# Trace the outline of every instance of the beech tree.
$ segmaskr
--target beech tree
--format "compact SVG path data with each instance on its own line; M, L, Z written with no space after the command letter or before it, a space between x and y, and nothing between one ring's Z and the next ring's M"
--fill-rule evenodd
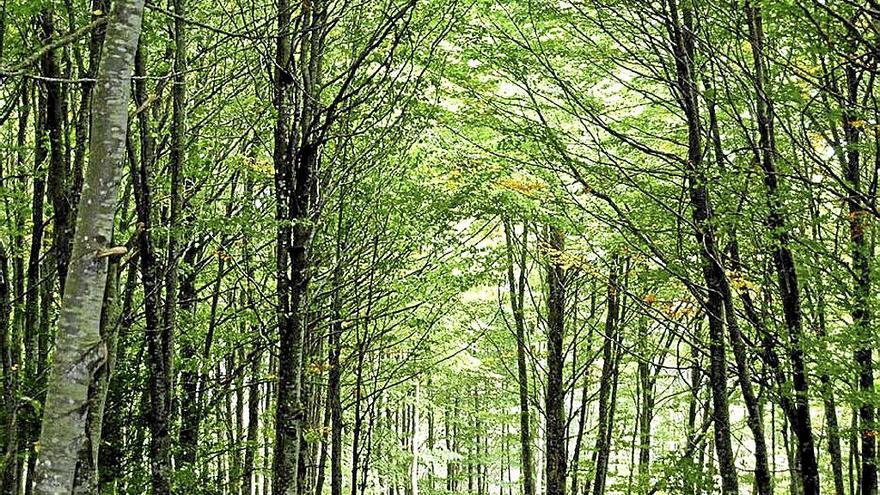
M110 15L94 95L97 103L91 106L92 115L88 164L76 220L76 228L60 313L52 367L43 412L39 457L34 475L36 493L45 494L73 493L79 449L88 435L100 434L100 430L86 430L86 420L89 409L96 404L89 401L89 388L99 368L107 365L108 349L101 333L101 318L104 308L108 258L125 254L126 248L112 245L118 185L124 160L124 146L127 128L129 92L134 54L140 33L143 10L143 1L118 2ZM90 439L92 445L100 440Z

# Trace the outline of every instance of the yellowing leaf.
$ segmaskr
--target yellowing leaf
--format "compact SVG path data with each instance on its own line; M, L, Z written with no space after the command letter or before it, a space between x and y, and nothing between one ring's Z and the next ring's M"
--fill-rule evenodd
M544 189L545 185L543 183L535 181L524 181L511 178L499 180L498 185L505 188L518 192L527 196L531 196L538 191Z

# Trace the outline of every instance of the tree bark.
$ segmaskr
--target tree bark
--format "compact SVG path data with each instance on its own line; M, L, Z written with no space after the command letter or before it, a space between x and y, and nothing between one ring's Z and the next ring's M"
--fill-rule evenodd
M678 1L672 0L668 3L668 24L673 55L675 60L675 85L687 124L688 138L688 150L686 162L687 180L693 219L695 226L695 237L702 261L703 277L708 291L703 304L709 322L710 354L710 383L712 391L715 442L722 481L722 492L726 495L736 495L739 489L730 435L724 326L724 310L723 285L726 276L720 262L713 222L714 217L707 190L707 180L703 166L702 133L694 64L695 48L693 14L689 6L683 6L679 12Z
M750 370L748 353L736 314L732 289L728 277L723 278L723 292L725 313L729 337L735 360L737 376L748 416L747 423L752 433L755 446L754 452L755 464L755 487L759 495L769 495L773 493L772 475L769 466L763 417L763 413L752 385L753 381ZM715 160L719 170L725 170L724 157L714 98L707 98L710 132ZM739 267L737 234L732 232L729 246L734 258L733 268Z
M616 255L612 260L609 272L606 307L606 316L604 328L603 365L600 380L597 435L593 455L595 470L592 489L592 495L604 495L608 464L610 456L610 443L611 419L609 399L611 395L612 383L616 378L615 362L617 354L615 350L619 315L619 299L620 291L618 286L621 268L620 260ZM589 490L585 490L585 495L589 495Z
M850 62L845 68L847 92L843 126L846 140L846 162L843 175L850 188L846 200L850 238L851 271L853 278L853 299L851 314L858 344L854 356L858 372L858 387L861 394L858 406L861 437L861 466L860 495L877 495L876 439L875 406L870 396L875 393L874 387L872 345L874 334L871 324L871 266L872 250L866 232L869 228L869 214L863 202L861 180L860 131L854 123L858 118L857 111L859 87L859 78L855 67Z
M36 467L36 493L41 494L61 495L72 493L78 451L85 437L86 416L89 386L97 369L105 361L107 354L100 335L100 322L107 275L107 261L116 207L116 194L125 152L131 67L139 36L143 10L143 0L119 0L108 25L103 57L99 70L93 112L90 145L90 161L77 216L77 226L62 306L52 374L50 378L40 442L40 457Z
M69 184L69 164L63 139L66 104L66 93L57 79L61 78L56 50L49 50L41 59L41 72L46 79L43 83L45 88L46 100L45 130L47 134L50 148L49 165L49 172L47 176L47 191L53 210L52 248L56 264L56 273L61 293L63 294L70 255L70 245L73 235L73 227L70 220L71 210ZM55 32L53 11L46 9L40 13L40 22L46 40L51 39Z
M790 239L782 209L782 204L779 192L779 174L776 169L775 158L776 151L773 124L774 117L772 103L765 86L765 73L763 48L764 40L762 15L758 8L747 2L746 7L754 67L754 82L757 99L756 105L759 136L759 158L764 174L764 182L768 195L768 205L767 224L774 238L773 262L777 273L784 317L789 336L789 354L792 370L792 381L795 399L792 427L796 436L801 463L805 495L817 495L820 490L818 467L813 440L809 406L809 395L802 340L802 317L798 279L793 256L789 247Z
M107 281L101 315L101 336L103 344L107 350L106 361L96 370L94 379L89 389L89 400L86 427L86 439L79 453L74 491L75 494L90 495L98 493L98 457L101 441L104 412L111 374L115 365L119 311L118 300L119 278L119 256L112 256L109 261Z
M341 397L341 367L342 307L343 262L341 254L345 251L344 244L344 235L342 231L344 210L343 193L341 193L337 229L336 259L333 274L332 322L329 337L329 353L328 404L331 420L331 436L330 475L331 495L342 495L342 483L343 425Z
M550 249L547 269L549 289L547 303L547 368L546 413L546 461L547 495L565 495L567 468L566 429L567 420L564 409L565 390L563 376L565 357L564 339L565 335L565 269L561 258L564 254L564 234L557 227L550 227L548 242Z
M19 420L20 407L18 399L18 393L20 389L22 363L20 361L22 339L26 334L27 317L22 310L22 299L26 300L24 286L25 271L22 254L24 250L23 235L19 234L15 238L15 246L19 251L14 260L15 296L17 301L13 326L9 332L11 339L6 359L9 367L9 373L4 372L4 393L9 407L4 423L6 433L3 454L2 473L0 473L0 489L4 495L17 495L19 438L20 429ZM30 106L26 85L22 91L19 112L16 144L18 149L16 154L18 170L24 170L26 158L25 153ZM16 226L22 230L24 219L16 213Z
M141 276L143 286L149 396L149 416L150 442L149 451L151 474L151 484L154 495L168 495L171 489L171 446L169 410L170 396L168 373L169 356L160 317L161 304L159 267L153 241L152 196L149 184L150 170L154 160L153 140L147 110L137 113L140 142L140 154L138 159L133 154L129 157L139 227L138 245ZM135 67L136 75L134 96L136 105L142 108L147 102L145 46L141 42L135 56Z
M514 228L510 221L505 221L505 235L507 247L507 274L510 293L510 302L516 333L518 383L520 416L520 455L524 495L535 495L535 488L528 390L528 370L526 364L525 322L523 308L526 278L526 244L528 240L528 229L526 225L523 226L521 254L515 261L514 252L513 232ZM518 282L514 272L514 264L518 264L519 272Z

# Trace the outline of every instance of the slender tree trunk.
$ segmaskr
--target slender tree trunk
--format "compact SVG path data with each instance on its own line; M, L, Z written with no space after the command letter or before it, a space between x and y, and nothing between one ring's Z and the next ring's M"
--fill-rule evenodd
M849 187L849 193L846 198L850 238L851 271L853 275L853 300L851 314L858 344L854 357L858 371L858 387L861 394L858 406L861 434L861 472L860 495L877 495L877 485L875 405L870 396L875 393L873 371L872 343L875 334L871 326L871 247L866 231L870 228L869 215L862 198L861 175L860 130L852 123L858 119L857 111L859 87L859 78L853 63L845 67L847 92L843 126L846 140L846 163L843 175Z
M418 483L419 475L419 448L417 438L419 430L420 414L419 416L420 398L420 386L417 379L414 386L414 401L412 407L411 427L409 432L411 456L412 456L410 470L410 491L411 495L419 495L419 487Z
M535 495L535 489L528 389L528 370L526 364L525 322L523 308L526 278L526 244L528 240L528 227L523 225L522 243L520 256L515 263L514 248L514 230L511 222L505 221L505 234L507 246L507 272L510 294L510 302L516 331L517 349L517 362L520 418L520 449L521 467L524 495ZM519 272L518 282L515 277L514 264L518 264Z
M196 472L201 411L202 407L199 401L199 386L203 373L202 366L206 365L198 360L199 355L196 343L185 338L181 345L181 359L186 362L197 362L196 369L188 369L183 371L180 378L181 388L180 425L178 439L180 452L178 456L180 470ZM194 316L197 295L196 282L197 273L194 269L191 273L185 273L180 280L180 309L190 313ZM197 258L199 249L195 246L190 246L185 252L183 257L185 265L192 266Z
M362 403L364 363L365 355L364 343L358 339L356 351L357 355L357 363L355 371L354 396L354 422L352 430L352 450L351 473L351 495L357 495L358 491L358 477L361 460L361 437L363 426Z
M701 368L699 360L699 351L695 343L690 346L691 351L690 380L690 384L691 393L688 405L687 422L688 428L687 445L689 456L693 461L693 466L698 470L693 480L688 482L686 495L697 495L701 492L702 480L702 463L700 459L702 456L702 446L699 447L700 451L697 459L693 459L694 453L701 444L701 439L698 432L697 422L698 414L698 408L700 400L700 391L702 387L702 377ZM699 329L701 326L698 321L694 335L699 335Z
M20 434L18 393L20 389L22 363L20 361L22 338L27 335L27 316L22 310L22 299L26 299L24 288L25 271L22 254L24 250L23 236L19 234L15 239L15 246L19 252L15 258L14 265L16 309L13 327L8 332L11 337L7 355L4 359L8 362L9 371L4 370L4 393L8 408L4 424L6 431L2 468L0 475L0 489L4 495L17 495L19 438ZM26 158L25 153L30 106L26 84L21 93L16 144L18 149L16 154L18 170L24 170ZM23 219L19 220L21 216L17 215L16 226L22 230Z
M257 481L255 473L255 461L259 440L259 420L260 410L259 406L260 398L259 381L261 366L262 353L255 349L251 356L249 375L250 381L248 385L248 421L246 431L246 448L244 458L243 474L244 480L244 495L250 495L256 492Z
M69 165L64 142L62 137L66 110L66 93L58 80L61 76L56 50L50 50L41 58L41 71L46 80L42 83L45 87L46 101L45 130L47 134L50 148L49 165L49 172L47 176L47 191L53 210L52 248L56 264L55 268L60 290L63 294L70 255L70 245L73 234L73 227L71 223L71 209L68 181L69 177ZM55 33L53 12L48 9L41 11L40 21L45 39L50 39Z
M312 232L309 224L311 188L318 150L316 144L308 142L308 136L299 134L297 144L293 138L291 103L293 75L289 34L292 26L288 0L280 0L278 7L277 19L279 34L276 48L275 83L275 106L276 110L274 162L275 174L276 215L278 222L276 280L279 301L277 315L280 338L278 393L276 412L276 441L273 473L275 495L298 495L299 488L298 477L300 462L304 409L302 403L302 361L303 357L306 298L309 276L309 259L308 246ZM313 3L310 9L304 9L300 21L302 31L311 33L314 11L322 8ZM303 129L309 129L310 123L302 122Z
M10 470L7 464L14 464L14 450L10 453L7 445L15 443L16 429L16 418L18 406L18 398L16 394L18 357L17 332L10 327L11 301L11 287L8 268L9 262L6 246L0 242L0 363L2 363L3 391L2 423L5 427L0 437L7 446L4 450L3 463L3 470L0 474L0 487L4 495L10 491L6 489L6 477Z
M749 365L749 357L736 315L732 290L728 279L725 275L723 283L724 306L728 333L735 360L737 377L748 414L747 423L752 433L755 446L754 450L755 464L755 484L758 495L771 495L773 491L771 472L769 466L763 418L763 413L752 385L753 382ZM719 170L725 170L724 157L714 100L710 98L707 103L710 131L715 159ZM734 231L729 245L734 257L734 266L738 269L738 240Z
M822 375L821 379L823 390L823 403L828 439L828 450L831 460L831 464L834 481L834 491L835 495L844 495L845 491L843 474L842 455L840 443L840 432L833 389L831 385L830 378L826 375Z
M792 369L792 380L795 396L795 408L792 424L797 440L801 463L805 495L817 495L820 489L818 467L815 451L810 417L808 385L802 340L802 319L798 281L794 260L789 245L790 241L784 216L779 191L779 179L775 161L776 152L773 125L774 117L772 103L765 86L764 46L763 22L760 10L750 3L745 3L754 65L754 83L757 96L757 121L759 133L760 161L764 174L764 183L768 193L768 205L767 224L775 239L773 259L779 281L780 293L785 321L789 336L789 353Z
M619 312L619 281L621 266L620 259L615 256L612 261L609 273L606 307L606 318L604 327L603 364L600 381L597 434L593 456L595 468L592 490L592 495L600 495L604 494L610 451L611 420L609 399L611 395L612 383L616 378L615 364L617 331ZM589 490L585 490L585 495L589 495Z
M89 386L97 370L107 358L107 349L100 336L100 322L107 276L107 258L115 252L110 244L116 207L116 193L125 153L125 148L131 68L138 40L143 12L143 0L119 0L109 23L94 101L101 102L93 107L92 132L90 140L90 162L86 176L87 187L83 193L77 215L77 235L74 241L60 319L60 327L56 341L53 370L49 384L40 443L40 459L36 467L37 494L61 495L72 493L77 459L70 451L77 452L85 437Z
M860 454L859 449L859 438L860 434L859 427L859 412L857 408L851 410L850 438L849 445L850 449L849 458L849 471L850 493L854 495L860 494L861 474L861 464L859 461Z
M331 419L331 452L330 456L331 486L331 495L342 495L342 485L343 423L341 399L341 370L342 306L343 262L342 255L345 251L343 226L344 206L344 190L340 195L337 228L336 259L333 274L333 283L332 320L329 338L329 349L328 406Z
M648 329L647 323L641 322L639 332L640 340L642 344L643 355L639 362L639 387L641 395L641 406L638 419L639 451L638 469L640 493L645 491L650 482L651 423L653 416L653 410L654 396L653 391L655 378L651 374L649 361L651 353L649 348Z
M582 390L578 420L578 426L575 441L574 450L571 463L571 495L577 495L580 488L579 483L580 461L580 455L587 419L588 400L589 380L589 372L585 372L582 386ZM592 336L592 330L588 339L588 342ZM596 311L591 311L592 315Z
M182 170L186 161L186 77L187 69L186 0L172 0L174 15L173 27L174 49L172 101L172 117L170 133L169 168L170 182L170 201L167 224L170 227L167 242L164 272L165 300L163 307L161 337L166 398L165 403L165 414L170 424L174 406L174 387L175 369L174 360L175 324L178 301L178 248L177 233L180 219ZM168 438L169 444L172 438L169 430Z
M565 390L563 378L565 355L564 339L565 335L565 270L561 257L564 252L564 234L557 228L551 226L549 234L549 245L551 250L547 267L549 292L547 303L547 369L546 412L546 457L547 495L565 495L567 467L566 430L567 420L564 409Z
M710 381L713 403L714 435L722 481L722 494L735 495L739 491L731 438L727 391L727 378L724 324L724 307L723 288L725 274L720 262L713 222L714 217L707 190L707 180L703 165L702 132L699 110L699 97L697 91L694 61L695 49L693 14L689 6L685 5L679 10L677 0L670 0L669 5L669 30L676 69L676 86L688 127L688 152L686 162L688 186L696 239L703 265L703 275L708 292L703 303L709 322L710 356Z
M109 380L105 408L107 412L102 419L101 438L101 446L98 453L98 478L99 494L112 493L117 481L122 478L127 466L128 457L125 453L126 441L124 433L127 422L123 412L127 409L125 384L123 380ZM116 339L123 344L117 346L113 358L114 362L124 362L126 355L125 339L129 335L133 318L132 311L134 293L138 276L136 253L127 260L127 269L125 285L121 297L121 303ZM109 369L112 375L113 369Z
M46 191L46 171L44 167L48 154L46 128L46 98L40 94L36 98L35 124L34 175L32 191L31 213L32 231L26 272L27 286L25 301L24 353L31 358L24 360L24 385L21 392L44 405L45 392L43 386L44 380L42 372L45 368L40 347L40 296L43 285L49 283L49 278L41 270L41 255L45 233L44 214ZM23 467L27 466L27 472L32 474L36 455L32 447L40 436L40 417L36 408L23 408L18 438L19 444L18 456ZM32 492L33 476L29 475L30 479L25 479L23 469L18 469L16 484L24 484L24 492Z
M97 72L101 56L101 51L104 41L106 30L105 26L97 26L91 33L89 41L89 56L88 65L81 75L83 81L78 114L75 126L75 145L73 151L73 161L71 173L71 206L76 208L81 194L87 142L89 138L92 97L95 87L94 78ZM101 15L108 10L108 2L104 0L91 0L92 21L96 20ZM76 216L76 209L71 214Z
M152 197L149 184L150 170L154 159L153 140L147 111L138 112L140 155L136 160L132 154L129 158L132 169L137 216L141 230L138 240L140 268L144 294L144 305L150 408L149 412L151 485L154 495L168 495L171 489L171 445L169 411L170 396L166 348L163 327L160 320L159 269L152 236ZM145 47L140 43L135 58L135 72L139 77L135 81L134 102L140 107L147 103Z

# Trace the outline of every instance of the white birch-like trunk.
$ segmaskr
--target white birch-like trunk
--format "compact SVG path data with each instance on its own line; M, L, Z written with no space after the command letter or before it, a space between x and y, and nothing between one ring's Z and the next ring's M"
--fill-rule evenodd
M112 253L110 243L112 236L120 172L124 161L132 64L141 28L144 0L118 0L109 22L92 105L92 130L90 138L90 157L78 211L71 261L64 291L52 371L49 381L40 437L39 457L36 467L36 493L40 495L66 495L72 493L78 453L86 436L86 421L89 385L96 370L106 358L107 352L100 334L100 320L106 282L108 257Z

